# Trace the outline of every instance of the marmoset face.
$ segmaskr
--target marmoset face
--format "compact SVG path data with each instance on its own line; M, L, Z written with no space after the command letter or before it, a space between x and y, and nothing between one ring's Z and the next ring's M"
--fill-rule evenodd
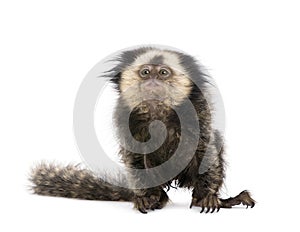
M160 62L162 59L166 62L158 63L147 63L139 64L138 59L144 60L139 57L135 63L122 72L120 82L120 88L122 97L124 98L129 106L133 108L143 101L152 102L150 101L161 102L169 106L176 106L183 102L184 99L188 97L191 91L192 82L188 76L184 72L184 70L176 59L176 54L164 52L164 54L160 54ZM155 60L153 57L147 58L151 61ZM171 66L173 60L175 68Z

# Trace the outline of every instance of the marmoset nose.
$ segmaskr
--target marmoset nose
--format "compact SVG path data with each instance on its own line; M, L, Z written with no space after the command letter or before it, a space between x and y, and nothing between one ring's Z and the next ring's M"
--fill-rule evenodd
M152 79L157 79L158 77L158 72L156 70L152 70L149 75L149 78Z
M160 87L160 86L159 82L155 79L155 76L152 80L152 78L147 80L148 81L146 81L141 85L143 86L145 90L152 90L152 89Z

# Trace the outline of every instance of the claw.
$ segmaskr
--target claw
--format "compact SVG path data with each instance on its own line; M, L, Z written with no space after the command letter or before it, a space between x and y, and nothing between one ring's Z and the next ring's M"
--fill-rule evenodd
M196 202L195 199L192 199L190 206L191 209Z
M142 202L143 204L142 199L139 199L137 200L138 204L137 208L141 213L146 214L147 212L145 208L144 209Z
M210 211L210 207L207 207L206 213L208 213Z
M193 198L191 202L190 207L191 208L195 205L197 204L197 199L195 198Z
M154 204L153 204L150 209L153 210L157 209L159 205L158 203Z
M213 213L215 211L216 207L213 207L211 213Z
M141 213L146 214L148 213L146 212L145 209L140 208L138 209Z
M205 207L202 207L202 211L201 209L200 213L203 213L205 209Z

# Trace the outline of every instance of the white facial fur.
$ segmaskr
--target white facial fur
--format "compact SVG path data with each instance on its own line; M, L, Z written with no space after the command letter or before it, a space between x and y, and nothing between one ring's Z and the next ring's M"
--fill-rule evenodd
M162 93L163 97L163 102L170 106L175 106L180 104L183 100L189 96L191 89L191 81L187 74L186 70L181 66L179 58L177 54L170 51L165 51L157 49L152 49L137 57L131 66L129 66L126 70L122 72L120 83L120 87L121 93L123 97L126 101L128 105L132 108L139 104L142 101L145 94L141 89L141 84L144 80L140 77L138 73L141 67L146 64L150 64L151 60L155 57L159 56L163 57L163 64L169 67L172 71L172 76L169 78L163 81L163 86L164 92Z

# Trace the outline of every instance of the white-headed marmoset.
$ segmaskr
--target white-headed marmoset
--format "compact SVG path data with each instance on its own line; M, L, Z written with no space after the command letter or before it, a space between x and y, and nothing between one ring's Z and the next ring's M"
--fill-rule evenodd
M58 165L43 163L35 167L30 174L31 186L34 193L41 195L75 198L93 200L132 201L135 207L141 212L146 214L149 210L162 209L168 201L167 191L173 182L179 187L187 188L192 190L191 206L197 206L201 208L200 212L217 212L221 208L230 208L235 205L241 204L253 207L255 203L248 191L244 191L235 197L222 200L219 195L219 191L224 179L224 147L221 133L212 128L212 108L207 101L209 78L202 70L202 68L192 56L176 51L151 47L143 47L122 52L116 59L119 63L105 74L114 85L120 95L114 113L114 120L117 130L117 138L125 140L128 135L125 128L129 127L132 137L139 142L147 142L150 137L149 126L153 121L158 120L164 124L167 132L165 140L159 148L148 154L133 152L121 146L119 152L124 165L132 170L118 181L130 181L132 189L112 185L91 171L71 165L64 167ZM186 154L192 152L192 158L188 161L188 165L177 175L158 186L139 188L134 188L137 182L144 182L143 178L135 170L157 167L170 159L178 147L183 133L187 137L186 142L195 143L195 133L199 134L196 151L189 151L189 145L171 164L175 167L186 159ZM176 111L184 108L187 101L191 102L197 114L199 126L199 130L195 131L195 127L187 125L182 129L180 125L180 121ZM208 168L203 172L198 171L204 159ZM150 178L159 178L166 173L156 173ZM130 113L129 121L124 115ZM191 117L188 112L184 117ZM193 82L197 80L198 86Z

